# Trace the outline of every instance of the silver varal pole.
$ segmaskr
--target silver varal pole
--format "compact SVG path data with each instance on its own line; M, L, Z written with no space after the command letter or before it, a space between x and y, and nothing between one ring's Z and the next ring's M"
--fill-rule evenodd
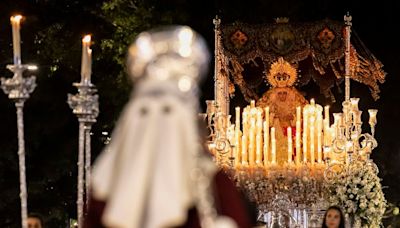
M36 76L23 77L23 72L26 70L35 70L38 68L33 65L26 65L18 63L19 64L7 65L7 69L8 69L14 73L13 77L8 79L1 77L1 87L5 93L9 98L15 102L17 117L18 141L19 175L20 173L20 187L21 209L21 214L22 228L27 228L27 192L26 179L25 156L24 127L23 114L23 109L25 101L30 97L30 93L32 93L36 86Z
M90 123L86 123L85 128L85 185L86 205L86 209L88 209L88 206L90 197L89 192L90 194L91 172L90 174L91 164L91 123L89 122Z
M344 17L345 25L346 25L345 30L345 101L349 101L350 99L350 76L351 78L350 71L350 50L351 46L350 39L352 22L352 18L348 12Z
M83 227L84 209L84 191L86 195L86 206L89 198L90 170L90 132L92 124L96 122L96 118L99 112L98 105L98 95L94 94L97 92L94 85L89 82L73 83L73 85L78 88L78 93L75 95L68 94L68 103L73 111L73 113L77 115L79 123L79 142L78 165L77 207L78 219L78 226L79 228ZM84 178L86 172L86 180ZM85 163L85 156L87 161ZM86 150L86 157L85 155Z

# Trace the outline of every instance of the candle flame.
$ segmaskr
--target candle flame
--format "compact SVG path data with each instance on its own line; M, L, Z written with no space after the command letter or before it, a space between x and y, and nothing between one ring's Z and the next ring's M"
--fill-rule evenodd
M33 70L33 71L38 69L39 68L35 65L28 65L27 68L29 70Z
M10 19L13 23L14 22L19 23L22 18L22 15L14 15L16 16L11 16Z
M81 40L85 43L90 43L91 41L91 35L85 35L83 39Z

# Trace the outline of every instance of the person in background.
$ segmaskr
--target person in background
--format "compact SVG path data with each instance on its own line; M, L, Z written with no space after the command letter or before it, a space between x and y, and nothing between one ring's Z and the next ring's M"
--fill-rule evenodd
M169 26L141 33L129 48L127 60L127 69L135 85L131 99L127 104L114 130L109 144L96 160L93 169L91 188L91 197L84 227L155 228L165 227L216 228L251 228L249 215L244 202L234 184L225 173L218 169L204 147L198 122L199 104L199 91L198 84L208 71L209 53L203 38L188 26Z
M27 220L28 228L44 228L44 223L42 218L39 214L35 213L30 213L28 216Z
M323 221L322 228L345 228L345 218L343 213L340 207L336 206L330 206L325 213Z

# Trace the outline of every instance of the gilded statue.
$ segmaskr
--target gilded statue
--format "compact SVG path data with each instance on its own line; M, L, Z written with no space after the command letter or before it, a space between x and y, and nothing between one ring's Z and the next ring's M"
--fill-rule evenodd
M282 162L287 160L287 128L291 126L293 136L295 135L296 119L296 107L302 107L308 103L304 96L293 86L297 78L297 72L296 68L282 58L281 56L277 61L272 64L266 76L267 81L273 87L266 92L265 92L261 98L257 101L256 105L263 108L269 106L270 110L270 125L276 129L277 151L277 163ZM282 150L282 153L278 152Z

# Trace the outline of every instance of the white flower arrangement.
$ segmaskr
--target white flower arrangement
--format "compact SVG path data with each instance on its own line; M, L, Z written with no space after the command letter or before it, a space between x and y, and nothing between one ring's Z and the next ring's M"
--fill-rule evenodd
M332 182L328 183L329 197L330 204L341 206L346 214L347 214L354 219L355 223L354 227L376 228L380 226L383 215L387 206L387 203L383 193L376 165L370 160L355 160L345 167L346 171L338 173L335 177Z

